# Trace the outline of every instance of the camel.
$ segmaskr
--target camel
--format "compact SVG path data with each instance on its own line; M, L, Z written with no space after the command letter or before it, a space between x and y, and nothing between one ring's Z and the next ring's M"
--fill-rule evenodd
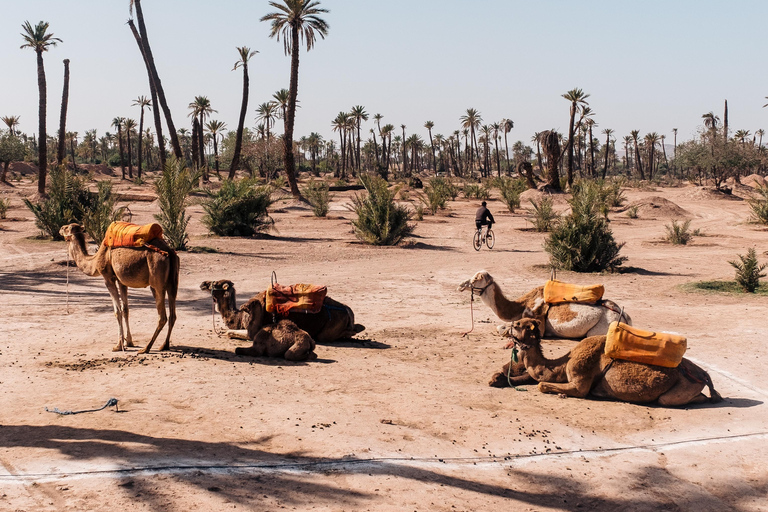
M622 314L621 307L609 300L602 300L595 304L569 303L547 305L543 299L543 286L535 288L518 299L511 300L506 297L499 286L488 272L483 270L475 274L472 278L461 283L457 291L471 290L473 294L477 294L482 300L502 321L511 322L520 319L527 308L537 313L544 320L542 336L549 337L578 339L607 333L610 323L619 320L631 326L631 319L626 313Z
M254 337L252 347L237 347L235 351L237 355L247 355L257 357L282 357L290 361L304 361L318 358L314 351L315 342L307 332L299 328L291 320L283 319L274 324L268 325L261 328Z
M204 281L199 289L210 292L226 325L230 329L247 329L248 339L255 341L255 337L264 326L275 323L276 318L266 311L266 292L262 292L254 296L238 309L236 302L236 292L233 282L226 280ZM322 308L319 313L308 313L301 311L288 313L287 318L310 335L315 342L326 343L353 336L363 331L365 327L359 324L354 323L354 314L349 307L326 296Z
M585 398L590 392L594 396L636 403L646 403L656 401L663 406L678 406L701 403L708 400L713 404L723 399L714 388L708 373L684 357L678 367L671 368L609 358L604 354L606 335L592 336L581 341L567 354L555 359L546 359L541 352L540 319L523 318L510 324L502 334L513 339L504 347L518 349L520 357L530 376L539 382L538 387L542 393L555 393L571 397ZM709 389L709 398L701 392L706 384Z
M128 320L129 314L127 295L127 288L144 288L149 286L156 303L158 315L158 324L150 341L140 353L148 353L163 327L168 324L167 336L160 350L169 350L171 333L176 320L176 309L175 305L178 288L179 259L176 253L160 238L151 241L151 245L157 247L158 251L143 247L123 247L109 248L103 243L94 255L88 255L82 226L75 223L61 227L60 232L67 242L69 254L81 271L90 276L102 276L110 294L119 329L119 341L112 351L121 351L134 346ZM166 316L165 301L167 294L169 314ZM125 320L125 332L122 326Z

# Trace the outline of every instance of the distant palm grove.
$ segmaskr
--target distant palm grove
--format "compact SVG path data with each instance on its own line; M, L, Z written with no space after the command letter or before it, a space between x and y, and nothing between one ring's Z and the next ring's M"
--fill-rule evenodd
M249 96L249 62L257 52L245 46L232 49L233 80L242 80L242 100L236 127L217 120L216 103L203 94L190 98L186 116L171 113L161 79L162 71L155 64L140 0L131 0L129 27L137 43L136 57L145 64L148 88L125 100L125 109L111 120L112 131L100 134L94 129L79 132L66 129L69 61L64 60L64 81L58 130L49 132L46 125L47 93L44 56L55 46L67 43L54 36L47 22L22 23L21 49L33 49L38 63L39 115L36 135L31 120L22 120L12 112L1 113L5 128L0 131L0 181L7 181L10 162L24 160L38 166L38 192L45 196L47 169L64 164L76 172L82 164L103 164L119 168L123 179L142 181L146 172L161 172L170 156L201 173L201 181L235 179L238 171L270 181L283 175L294 197L302 195L296 181L301 176L326 176L349 182L368 172L387 180L408 179L418 175L472 179L519 175L531 188L543 185L555 190L570 187L575 179L602 178L619 175L638 180L689 179L700 183L710 179L720 189L727 178L763 172L768 164L763 143L764 130L729 129L726 101L721 116L712 111L702 115L702 128L694 140L677 141L677 128L658 127L659 132L618 134L608 126L600 127L598 114L589 106L590 95L577 87L562 94L563 120L568 119L567 134L549 130L515 137L509 112L492 117L468 107L453 126L438 126L428 119L418 126L408 126L359 104L344 108L329 123L334 135L328 140L316 132L294 135L294 123L299 103L299 56L304 47L308 53L331 29L322 17L327 13L318 0L286 0L268 2L275 11L261 18L271 26L270 36L283 43L285 53L292 61L286 88L251 102ZM257 125L244 126L247 113L256 113Z

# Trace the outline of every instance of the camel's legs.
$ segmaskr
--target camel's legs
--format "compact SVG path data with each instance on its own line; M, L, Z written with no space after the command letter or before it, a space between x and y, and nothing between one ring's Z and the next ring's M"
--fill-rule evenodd
M663 406L679 406L694 403L703 403L709 399L701 392L705 384L691 381L681 375L677 382L670 390L663 394L658 399L658 403Z
M164 343L160 350L168 350L170 345L170 339L171 335L176 319L176 297L169 291L167 290L169 315L168 320L168 326L167 335Z
M167 322L167 317L165 307L165 290L156 290L151 288L154 299L155 298L158 315L158 324L154 333L151 339L145 348L138 353L148 353L160 332Z
M553 393L564 394L571 397L583 398L587 396L591 388L593 380L592 376L589 378L578 378L565 383L539 382L538 387L539 391L546 393Z
M116 281L105 276L105 283L106 285L113 303L114 313L118 323L119 331L119 342L113 349L113 351L120 351L124 350L124 337L122 316L119 293L116 285Z
M125 323L125 332L124 345L128 347L133 347L132 336L129 325L129 318L128 295L128 287L119 282L117 283L121 298L122 312Z

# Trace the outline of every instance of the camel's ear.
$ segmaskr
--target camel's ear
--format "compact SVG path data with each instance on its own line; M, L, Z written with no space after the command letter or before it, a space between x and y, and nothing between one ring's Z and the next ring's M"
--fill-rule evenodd
M211 281L205 281L201 283L200 288L201 290L206 291L210 291L211 287Z
M224 283L222 286L222 289L226 291L227 289L228 291L229 285L228 283Z
M527 307L526 307L523 313L521 318L530 318L535 319L537 315L534 312L534 311Z
M73 233L81 233L83 232L83 228L81 225L74 223L70 225L72 234Z

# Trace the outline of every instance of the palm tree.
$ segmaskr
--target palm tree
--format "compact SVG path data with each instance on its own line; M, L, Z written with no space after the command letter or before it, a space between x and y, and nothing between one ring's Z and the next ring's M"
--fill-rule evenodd
M473 146L475 150L475 155L477 152L477 148L475 134L475 130L479 127L482 120L480 112L473 108L468 108L465 115L460 116L460 120L462 128L469 131L470 139L470 150L468 158L468 167L471 173L473 170L473 156L471 150ZM466 139L466 132L465 137Z
M144 96L140 96L133 102L132 106L139 106L141 110L139 125L138 152L137 157L138 163L137 172L137 176L140 180L142 169L142 146L144 119L144 108L151 108L151 101Z
M560 134L553 130L542 131L540 135L541 144L547 161L547 186L556 191L561 191L559 172L558 168L561 155L560 138Z
M716 116L713 112L709 111L711 112L701 115L704 120L704 124L706 128L714 132L717 130L717 126L720 120L719 116Z
M629 149L630 146L633 140L631 136L628 135L623 137L624 146L625 152L625 166L629 175L630 164Z
M218 176L220 177L219 163L218 150L218 137L226 128L226 123L216 120L212 120L207 123L206 128L212 137L214 154L215 170Z
M606 177L608 166L609 161L610 145L611 136L612 136L615 130L608 128L601 131L606 136L605 155L605 161L602 176L604 180Z
M333 121L332 126L333 131L339 132L340 140L341 162L341 172L340 177L345 178L346 176L346 164L347 160L346 155L346 135L350 114L344 112L340 112Z
M382 131L381 127L380 122L383 117L379 112L373 116L374 121L376 122L378 131L379 133L379 137L382 138L382 149L381 153L382 157L381 160L385 159L384 158L385 148L385 142L382 137ZM376 154L377 168L380 164L379 154L377 150Z
M122 179L125 179L125 162L123 145L122 128L125 118L119 117L113 118L112 124L118 131L117 135L118 139L120 159L121 165Z
M288 89L283 88L275 92L272 97L276 106L280 109L277 116L285 121L289 99L289 94L290 94Z
M195 96L194 101L188 105L190 112L189 117L195 117L198 125L198 129L196 133L197 137L193 142L197 152L199 160L198 165L203 168L203 177L204 181L208 181L207 164L204 153L203 128L205 124L205 118L210 116L211 113L218 112L211 107L210 100L205 96Z
M507 136L510 131L514 128L514 123L512 120L504 118L500 123L504 133L505 145L505 149L506 161L507 169L509 169L509 162L508 143ZM538 146L538 137L536 137L537 141ZM539 156L539 164L541 163Z
M434 123L432 121L428 121L424 123L424 127L428 129L432 158L432 166L436 176L437 174L437 166L435 161L435 157L434 144L432 134L432 128L434 127Z
M68 142L70 147L70 154L73 167L74 170L77 171L77 168L75 158L75 147L77 146L77 142L78 132L66 132L64 136L66 142Z
M639 130L631 130L630 134L634 141L635 159L636 166L640 176L640 180L645 180L645 177L642 165L638 143Z
M360 167L360 138L361 122L369 120L369 114L365 110L365 106L357 105L353 106L350 112L351 117L354 121L357 132L356 147L356 166L359 173Z
M568 185L571 186L573 181L573 149L574 131L575 113L576 115L578 105L588 105L586 100L590 95L585 93L581 88L575 88L562 95L562 97L571 102L570 111L569 131L568 142L568 148L567 175Z
M272 124L278 113L277 108L277 103L269 101L271 102L265 102L258 106L256 110L257 114L257 120L262 121L265 125L265 133L266 137L265 154L266 163L268 172L272 172L269 169L270 165L269 158L270 139Z
M38 90L39 94L39 112L38 155L39 164L38 194L44 196L47 171L47 144L46 121L47 89L43 58L43 53L51 47L55 47L61 39L54 37L52 33L47 33L49 26L48 22L41 21L34 27L26 20L22 27L24 31L21 35L25 43L20 48L31 48L35 51L37 58Z
M124 120L123 127L125 129L127 144L128 167L129 169L129 179L133 179L132 152L131 145L131 141L132 135L135 131L136 128L136 124L135 120L129 118Z
M646 134L644 140L649 153L649 172L648 174L649 180L653 180L654 168L654 157L656 145L658 144L660 139L659 135L655 131L650 133Z
M133 32L143 56L147 68L150 81L150 89L155 91L152 94L152 100L155 105L159 104L163 111L168 129L171 142L176 158L180 160L183 158L181 147L164 92L160 78L157 71L149 42L141 6L141 0L130 0L129 7L129 11L132 15L134 6L139 27L137 35L132 18L128 23ZM159 126L159 112L156 120L156 130L158 134L158 141L162 139L162 132ZM159 111L156 107L155 112Z
M7 126L11 134L15 136L16 134L16 129L20 123L20 116L3 116L0 120L2 120Z
M241 107L238 125L236 133L235 146L232 159L229 170L228 179L232 180L235 176L236 171L239 165L240 158L242 147L243 132L249 94L249 85L248 62L258 52L247 47L236 47L241 58L234 64L233 71L239 67L243 67L243 89Z
M318 154L323 143L322 136L316 132L312 132L307 139L307 143L311 158L312 162L312 168L314 174L316 169Z
M64 74L62 100L61 104L59 130L58 135L59 139L58 143L57 160L59 164L63 163L65 152L66 119L67 113L69 86L69 59L64 59ZM73 158L73 165L74 163L74 156Z
M756 130L755 135L759 137L758 148L759 151L762 151L762 140L763 136L765 133L764 129L760 129Z
M483 177L488 177L491 171L490 166L491 166L490 159L490 141L492 128L488 125L482 125L481 129L484 146L484 169Z
M319 15L329 11L319 7L319 0L282 0L282 4L275 1L269 1L270 5L279 11L262 16L261 21L271 21L270 37L283 38L285 55L291 55L291 72L289 89L290 93L286 118L284 136L284 150L285 168L293 197L301 197L295 177L295 163L293 153L293 134L298 87L298 76L300 44L304 39L308 52L312 49L318 35L324 39L327 34L329 26Z
M501 176L500 159L499 150L498 146L499 132L502 128L501 123L493 123L491 126L495 143L496 157L497 169L497 173L499 177Z
M393 124L387 124L381 129L382 141L383 146L386 139L385 163L384 161L385 173L388 177L391 156L392 142L392 134L395 128Z

